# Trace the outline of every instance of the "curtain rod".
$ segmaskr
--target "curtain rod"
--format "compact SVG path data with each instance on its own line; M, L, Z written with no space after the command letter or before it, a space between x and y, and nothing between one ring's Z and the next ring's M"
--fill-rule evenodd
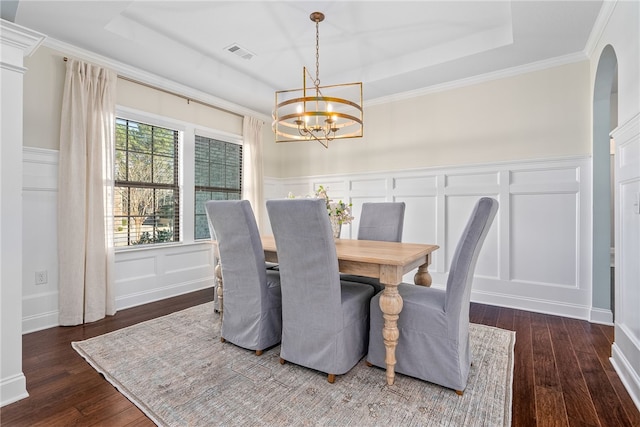
M117 74L117 78L152 89L163 92L167 94L175 96L186 100L188 105L190 102L194 102L204 106L235 115L239 117L244 117L243 115L199 100L191 98L186 96L163 88L157 87L147 83ZM64 62L68 62L68 57L63 57Z

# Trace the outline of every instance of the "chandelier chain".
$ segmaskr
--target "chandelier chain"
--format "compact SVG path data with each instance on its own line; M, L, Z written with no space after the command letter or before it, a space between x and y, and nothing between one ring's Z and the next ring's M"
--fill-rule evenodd
M319 22L320 21L316 20L316 78L314 82L316 89L320 86L319 71Z

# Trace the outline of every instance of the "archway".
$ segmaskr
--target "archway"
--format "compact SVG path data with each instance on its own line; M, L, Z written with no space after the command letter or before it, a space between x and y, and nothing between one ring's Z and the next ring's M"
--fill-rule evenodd
M610 131L617 126L617 58L613 47L607 45L603 50L599 60L595 78L593 108L593 142L592 146L593 184L593 203L592 280L592 320L613 322L614 307L613 302L613 290L614 282L611 268L612 224L614 217L612 209L612 191L611 182L612 170L610 144Z

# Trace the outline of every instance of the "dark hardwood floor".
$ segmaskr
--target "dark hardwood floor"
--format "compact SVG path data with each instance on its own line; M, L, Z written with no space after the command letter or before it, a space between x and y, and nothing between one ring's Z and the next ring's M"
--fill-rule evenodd
M512 426L599 426L603 427L640 426L640 413L635 406L609 362L611 345L613 341L613 328L573 319L472 303L470 321L516 331ZM4 407L0 411L0 425L5 426L153 426L152 422L94 370L71 347L70 342L82 340L212 300L212 290L204 290L122 311L107 319L83 326L54 328L29 334L23 336L23 371L27 379L28 398Z

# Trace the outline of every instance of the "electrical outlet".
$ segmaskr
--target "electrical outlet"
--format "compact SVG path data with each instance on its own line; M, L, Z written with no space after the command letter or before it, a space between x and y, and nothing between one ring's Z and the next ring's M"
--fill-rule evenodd
M48 282L48 278L47 271L45 270L43 271L37 271L35 274L35 284L38 285L45 284Z

